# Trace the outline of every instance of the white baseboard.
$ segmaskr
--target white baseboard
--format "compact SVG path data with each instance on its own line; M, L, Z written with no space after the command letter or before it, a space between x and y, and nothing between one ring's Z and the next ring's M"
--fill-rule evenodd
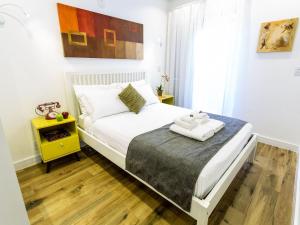
M15 161L14 164L15 170L18 171L29 167L37 164L41 162L41 159L39 155L33 155L35 156L31 156L21 160Z
M299 146L295 144L288 143L284 141L277 139L268 137L258 134L257 133L258 138L258 142L261 142L265 144L271 145L275 147L281 148L289 150L296 152L299 152Z

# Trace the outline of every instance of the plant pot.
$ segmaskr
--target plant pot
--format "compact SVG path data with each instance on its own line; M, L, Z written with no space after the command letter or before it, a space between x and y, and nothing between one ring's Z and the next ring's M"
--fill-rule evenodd
M158 96L162 96L163 92L162 90L157 90L157 94Z

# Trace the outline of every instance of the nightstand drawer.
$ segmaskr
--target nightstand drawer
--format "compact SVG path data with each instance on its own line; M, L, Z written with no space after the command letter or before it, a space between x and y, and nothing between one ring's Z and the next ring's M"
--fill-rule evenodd
M43 143L41 146L41 150L43 161L46 162L50 161L75 152L80 151L80 147L79 138L77 134L72 134L72 136L54 141L52 142Z

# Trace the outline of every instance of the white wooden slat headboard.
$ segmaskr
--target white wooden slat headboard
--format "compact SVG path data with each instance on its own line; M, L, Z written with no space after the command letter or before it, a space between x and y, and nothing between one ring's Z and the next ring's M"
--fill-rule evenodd
M147 78L146 72L139 72L133 71L135 72L100 72L96 73L72 72L65 72L65 89L68 111L78 120L80 113L79 105L76 97L74 92L73 85L108 85L114 83L128 82L132 82L140 80L144 80L149 81L148 76Z

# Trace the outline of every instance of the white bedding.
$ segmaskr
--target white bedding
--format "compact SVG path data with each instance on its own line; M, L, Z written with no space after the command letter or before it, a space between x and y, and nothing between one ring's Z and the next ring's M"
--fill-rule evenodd
M157 104L153 104L143 108L143 110L138 114L126 112L111 116L106 117L99 119L93 123L91 119L87 117L79 119L79 125L88 132L104 143L110 146L124 155L124 162L126 157L128 147L133 138L146 132L156 129L173 122L175 118L191 112L192 111L182 108L159 103ZM247 142L251 135L252 129L252 125L248 123L212 158L203 169L199 176L195 189L195 197L203 198L207 195L241 151Z

